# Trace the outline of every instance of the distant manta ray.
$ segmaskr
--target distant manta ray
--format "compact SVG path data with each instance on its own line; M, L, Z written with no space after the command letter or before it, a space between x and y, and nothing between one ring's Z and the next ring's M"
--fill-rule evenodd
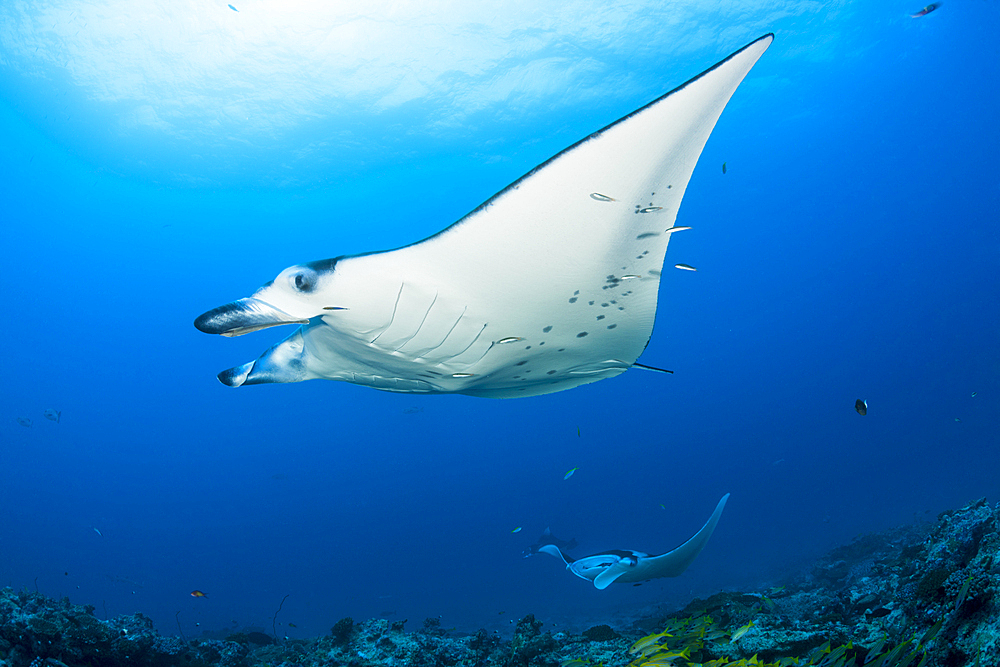
M573 550L579 545L575 539L568 540L562 540L556 537L552 534L551 529L547 527L539 538L534 544L530 545L522 552L522 556L525 558L535 555L540 552L540 548L544 546L554 546L563 550Z
M219 373L219 380L229 386L325 379L343 381L389 391L415 393L456 393L500 399L545 394L620 375L631 367L652 368L636 362L651 338L665 253L672 234L689 227L674 227L681 200L706 141L732 94L774 39L768 33L682 85L580 141L530 171L456 223L422 241L395 250L339 257L289 267L253 294L202 314L193 324L204 333L236 336L283 324L302 325L255 360Z
M568 570L579 577L593 582L595 587L602 590L615 582L631 583L642 582L656 578L680 576L700 553L715 530L729 496L728 492L719 502L714 512L704 526L690 539L674 550L658 555L628 550L610 550L580 559L573 559L553 544L540 546L537 551L561 558Z

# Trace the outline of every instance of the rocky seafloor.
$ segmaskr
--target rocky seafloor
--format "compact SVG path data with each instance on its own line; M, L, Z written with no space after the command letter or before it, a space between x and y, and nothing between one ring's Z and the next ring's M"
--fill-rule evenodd
M547 631L530 615L520 619L510 640L484 631L456 637L441 628L439 619L427 619L419 630L407 631L401 621L340 619L326 636L307 640L278 639L262 632L241 632L223 639L191 639L157 634L150 619L138 613L100 621L92 608L26 591L0 590L0 667L122 666L181 667L223 666L230 667L394 666L439 667L573 667L629 665L633 667L752 665L903 666L1000 666L1000 504L994 507L982 499L958 510L941 513L935 523L911 525L861 537L821 558L810 570L763 590L722 592L690 603L683 609L646 618L625 627L594 626L579 635Z

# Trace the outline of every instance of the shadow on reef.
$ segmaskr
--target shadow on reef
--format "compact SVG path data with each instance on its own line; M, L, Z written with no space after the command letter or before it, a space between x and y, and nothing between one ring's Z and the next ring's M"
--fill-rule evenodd
M276 641L262 632L237 633L224 639L191 640L158 635L150 619L138 613L105 621L95 618L93 606L73 606L67 597L57 601L37 593L0 590L0 667L319 667L383 667L400 665L418 667L584 667L591 666L689 667L821 665L825 667L957 667L965 665L1000 667L1000 607L996 595L1000 582L1000 506L993 508L982 499L961 509L940 514L935 524L911 525L861 537L821 558L809 572L762 591L726 592L693 601L681 611L641 621L629 629L598 625L580 634L542 632L542 623L530 615L520 619L510 640L482 629L470 636L451 637L437 619L427 619L422 629L407 634L403 621L340 619L323 638Z

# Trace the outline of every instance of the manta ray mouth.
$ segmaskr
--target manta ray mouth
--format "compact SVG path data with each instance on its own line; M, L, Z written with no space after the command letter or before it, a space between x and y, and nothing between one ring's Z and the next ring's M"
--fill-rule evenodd
M194 326L202 332L230 337L239 336L275 326L287 324L306 324L309 320L297 319L261 300L251 297L247 297L213 309L201 315L194 322Z

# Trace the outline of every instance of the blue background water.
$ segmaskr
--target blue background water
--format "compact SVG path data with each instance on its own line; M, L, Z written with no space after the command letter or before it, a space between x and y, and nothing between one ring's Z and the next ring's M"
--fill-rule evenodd
M659 603L679 606L695 595L771 581L852 537L1000 493L1000 236L998 4L956 0L920 20L909 17L919 3L689 5L513 3L501 13L457 4L376 5L365 15L314 5L135 3L7 2L0 12L0 246L4 323L0 335L0 582L95 604L99 615L144 611L164 630L187 633L248 625L265 626L286 594L277 632L295 637L323 633L341 616L420 620L441 614L444 627L505 629L527 611L562 626L624 621ZM395 395L328 381L227 389L214 373L254 358L286 332L269 331L235 339L208 337L192 328L195 315L250 292L292 263L409 243L442 229L550 155L686 80L771 29L777 39L737 92L704 151L677 220L696 229L673 240L666 260L696 265L699 273L665 271L655 332L641 361L674 369L674 376L637 372L556 395L512 401ZM598 591L547 556L520 558L544 527L581 542L576 556L611 547L663 552L695 532L725 491L733 496L709 547L682 578ZM866 418L852 409L858 396L870 402ZM63 411L60 424L41 416L47 407Z

